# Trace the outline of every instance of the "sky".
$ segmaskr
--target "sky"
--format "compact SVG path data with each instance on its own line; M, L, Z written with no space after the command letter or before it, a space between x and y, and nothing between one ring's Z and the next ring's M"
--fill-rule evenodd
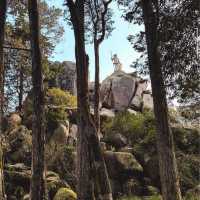
M123 70L127 72L133 72L134 70L130 67L131 63L140 55L131 47L131 45L127 39L127 36L131 34L133 35L142 29L144 27L137 26L124 21L121 17L122 13L117 7L116 3L112 3L110 7L113 9L114 14L113 18L115 22L114 25L115 29L111 35L108 39L104 40L100 47L100 80L104 79L114 71L114 68L111 59L111 54L117 54L123 66ZM64 19L61 19L61 22L64 28L65 32L63 37L60 42L56 46L55 51L50 59L54 61L75 61L74 50L74 39L73 30L69 27ZM94 79L94 56L93 45L86 45L86 51L89 56L90 60L90 80L93 81ZM64 9L63 0L48 0L49 5L53 5L62 9Z

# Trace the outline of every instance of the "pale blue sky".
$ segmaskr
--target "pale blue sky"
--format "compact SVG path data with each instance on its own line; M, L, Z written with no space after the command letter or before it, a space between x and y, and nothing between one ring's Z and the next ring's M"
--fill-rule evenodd
M115 23L114 25L115 29L110 37L104 41L100 47L100 79L102 80L113 72L113 66L111 60L111 52L117 54L120 60L123 65L123 70L127 72L133 71L130 65L138 56L137 51L136 53L129 42L128 43L127 36L130 34L134 34L138 32L142 28L135 25L130 24L126 22L121 18L122 12L119 11L116 4L112 3L111 7L113 8L114 14L114 18ZM64 20L62 19L62 23L65 31L64 35L60 43L56 47L55 51L51 59L58 61L75 61L74 52L74 39L73 32ZM90 58L90 80L94 80L94 60L93 45L87 45L86 48L88 54ZM57 7L64 9L63 0L48 0L49 4L54 5Z

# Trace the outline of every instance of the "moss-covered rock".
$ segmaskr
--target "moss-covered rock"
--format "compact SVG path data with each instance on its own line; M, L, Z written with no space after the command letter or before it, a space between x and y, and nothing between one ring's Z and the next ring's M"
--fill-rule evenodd
M194 128L194 129L175 127L172 128L175 142L175 145L178 150L186 154L199 154L199 146L200 130Z
M151 180L144 184L147 186L150 185L155 186L160 189L160 184L159 169L157 151L156 146L156 134L155 121L154 116L150 111L134 115L125 112L117 114L116 117L113 118L104 122L103 126L103 130L105 137L111 137L114 135L119 133L127 138L129 147L132 148L131 152L135 157L138 163L142 166L143 170L143 176ZM171 128L173 133L178 168L180 179L181 190L184 195L187 190L194 188L199 183L199 168L200 164L199 147L199 143L200 131L194 128L189 128L191 129L176 126ZM117 168L116 166L111 173L115 172Z
M23 200L30 200L30 196L31 195L28 194L24 195Z
M12 199L14 197L17 199L23 199L23 196L29 192L31 173L31 169L22 164L16 164L14 165L9 165L5 166L4 175L5 173L5 184L6 194L8 198L8 199Z
M105 159L107 166L109 175L114 179L120 179L125 180L131 178L135 175L139 175L143 172L143 168L142 167L137 161L134 156L130 153L122 152L118 152L106 151L105 154Z
M66 109L67 108L72 108L72 109L77 107L77 100L76 96L72 95L68 92L60 89L58 88L49 88L46 94L46 100L48 105L48 109L46 111L47 127L48 131L47 138L49 138L60 122L64 122L67 120L68 116ZM23 123L29 128L31 128L32 118L33 104L33 100L32 102L33 96L32 91L30 91L27 97L24 102L23 109Z
M143 171L142 167L131 153L123 152L118 152L106 151L105 154L105 160L107 167L109 176L111 179L111 184L114 198L115 197L117 197L123 194L133 194L131 193L141 194L143 190L143 187L140 181L143 177L142 178Z
M159 189L153 186L149 186L151 185L147 186L148 194L149 196L158 195L159 195L160 191L158 190Z
M8 163L9 162L14 164L17 163L25 163L26 165L30 165L31 163L31 150L32 142L31 131L26 128L26 127L22 125L13 129L9 132L8 132L6 136L6 140L8 144L8 149L5 153L5 157Z
M200 155L187 155L180 152L177 152L177 163L180 176L180 183L183 195L184 194L189 190L196 187L199 183L199 175L200 159Z
M52 145L52 143L47 145L46 152L47 168L50 170L55 172L63 179L74 189L75 189L76 185L76 175L75 170L76 168L75 163L76 155L74 147L69 147L65 145Z
M8 199L11 199L16 198L17 200L25 198L26 194L30 193L29 192L30 186L31 173L31 169L23 164L21 163L17 163L19 164L5 166L4 175L5 173L5 185L6 193L8 197ZM70 187L64 180L60 179L59 175L51 171L47 171L47 175L46 178L48 195L50 199L54 199L53 198L58 190L63 187L67 188L71 188Z
M145 197L141 196L132 196L122 197L118 200L162 200L162 197L159 195L155 195L151 196L143 196Z
M66 188L70 188L70 187L65 181L60 179L59 175L53 172L48 172L47 174L46 181L47 185L48 195L50 199L54 199L53 198L58 190L60 190L58 189L64 187Z
M77 200L77 197L76 193L72 190L68 188L60 188L57 192L53 200Z
M199 185L194 188L188 191L185 196L184 200L199 200L200 198L200 185Z

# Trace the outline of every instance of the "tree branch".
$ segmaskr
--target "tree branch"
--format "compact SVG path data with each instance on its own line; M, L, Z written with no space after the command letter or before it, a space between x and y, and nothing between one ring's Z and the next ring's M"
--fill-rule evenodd
M104 40L106 31L106 21L105 17L108 11L108 7L109 5L112 1L113 0L109 0L107 1L103 1L104 6L104 10L101 14L102 26L102 33L100 37L97 41L98 45L99 44Z

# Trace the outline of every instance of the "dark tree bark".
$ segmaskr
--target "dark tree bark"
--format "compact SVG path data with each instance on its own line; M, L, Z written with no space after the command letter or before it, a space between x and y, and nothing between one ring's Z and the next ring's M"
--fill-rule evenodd
M45 200L45 161L44 163L45 157L44 153L45 145L45 127L44 118L45 114L44 105L44 89L42 73L42 62L39 38L40 38L39 24L39 20L38 7L37 0L28 0L28 6L30 25L31 39L32 61L32 71L33 93L33 113L32 136L32 167L31 190L31 200Z
M97 16L100 15L101 15L101 19L97 17L96 21L93 22L94 30L94 45L95 63L95 85L94 92L95 90L94 99L94 115L95 123L98 135L100 136L100 95L100 86L99 73L100 69L99 50L100 45L103 41L105 39L106 31L106 25L107 21L106 19L106 15L108 11L108 7L112 0L108 0L110 1L105 1L103 2L104 8L104 10L101 14L95 6L93 9L92 6L89 8L95 10ZM99 26L99 21L101 24L101 29ZM99 34L98 36L98 32L101 32L100 36ZM98 1L95 3L98 4Z
M67 5L69 9L74 30L75 40L76 70L77 68L77 87L78 109L79 116L78 121L78 133L77 156L77 177L78 183L77 188L78 200L94 200L94 187L100 184L99 191L100 191L98 199L107 200L112 200L112 194L104 159L101 150L100 145L95 126L91 118L89 107L88 94L88 71L89 59L85 51L84 26L84 0L80 0L75 2L75 4L73 0L67 0ZM97 183L94 182L97 181Z
M99 67L100 69L99 62L99 45L100 45L98 41L95 38L94 45L95 61L95 85L94 92L95 90L94 96L95 94L94 99L94 116L96 128L97 130L99 136L100 134L100 109L99 111L100 104L99 106L100 102L100 88L99 71Z
M3 49L5 33L5 27L6 15L7 1L5 0L1 0L0 3L0 130L1 132L1 128L3 116L4 98L4 62Z
M166 96L165 88L162 73L160 57L159 48L158 30L157 32L158 24L158 9L156 14L153 9L153 4L152 0L142 0L142 5L143 15L145 27L147 47L148 52L149 68L152 88L154 107L154 111L156 120L157 130L157 147L159 160L160 174L162 190L162 195L164 200L180 200L182 199L180 190L178 174L173 142L173 136L170 128L168 114L168 110Z
M5 34L5 25L6 17L7 1L5 0L1 0L0 3L0 199L4 200L5 198L4 186L3 169L3 160L2 141L2 136L1 138L2 131L3 119L4 111L3 113L4 103L4 60L3 49Z
M19 80L19 97L18 95L19 98L19 102L18 109L21 113L22 107L23 98L24 92L24 77L23 68L21 65L20 70L20 72L19 77L20 75Z

